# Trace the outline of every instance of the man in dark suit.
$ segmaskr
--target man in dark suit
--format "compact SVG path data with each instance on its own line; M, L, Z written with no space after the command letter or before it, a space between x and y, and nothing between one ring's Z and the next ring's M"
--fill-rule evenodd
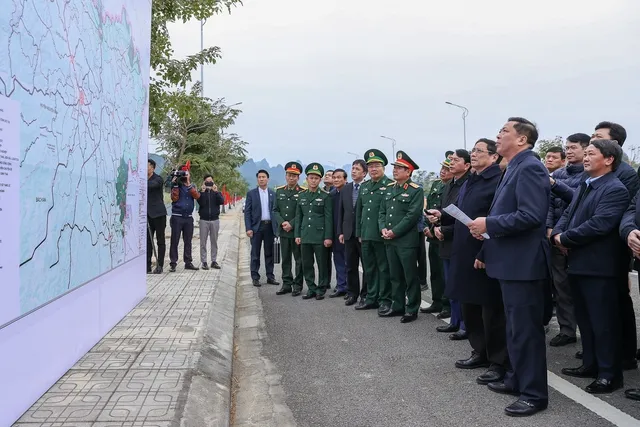
M269 173L265 170L259 170L256 175L258 186L248 192L245 204L244 214L246 233L251 240L251 262L250 266L253 285L257 287L261 286L259 279L261 245L264 245L265 259L265 266L268 284L277 285L280 283L275 280L274 272L273 251L274 235L276 234L276 222L272 220L271 215L274 207L275 195L274 191L268 187L269 177Z
M545 334L543 326L544 298L543 291L550 269L550 252L545 226L549 203L550 185L548 173L543 164L534 157L532 150L538 137L536 126L525 118L513 117L502 127L497 137L497 153L507 159L508 165L497 189L487 217L477 217L468 226L474 238L483 239L482 234L486 233L489 237L484 243L475 263L477 268L485 268L488 276L499 280L505 308L507 341L507 346L512 368L505 376L503 382L488 383L488 388L496 392L518 396L518 400L505 408L505 414L512 416L529 416L547 408L548 398Z
M345 186L347 177L346 171L342 169L335 169L332 174L333 186L330 192L330 196L332 203L333 229L334 233L333 238L333 243L330 249L333 254L333 258L336 271L336 288L334 292L329 295L330 299L347 295L346 263L345 260L345 247L344 242L338 239L338 212L341 193Z
M626 274L629 260L624 243L619 237L618 229L623 215L629 204L629 193L613 172L622 162L623 152L616 142L609 140L593 140L585 151L584 168L588 178L583 182L552 232L552 240L559 249L568 254L568 274L574 301L574 310L581 333L583 349L583 364L577 368L563 368L562 373L568 376L597 379L586 387L586 391L593 394L610 393L622 387L622 368L620 364L618 340L620 318L618 314L619 297L615 289Z
M147 234L147 274L152 272L151 265L153 250L153 235L156 234L157 244L156 267L153 271L154 274L159 274L163 272L163 268L166 249L165 235L167 216L167 209L164 203L163 196L163 191L164 181L159 175L155 173L156 163L153 159L148 159L148 183L147 206L148 231Z
M348 295L344 305L349 306L355 304L358 300L358 296L362 300L366 299L367 289L364 274L362 276L362 287L359 274L359 267L362 256L362 249L360 241L355 235L356 223L356 218L355 209L359 193L359 189L367 173L367 167L365 161L361 159L357 159L352 164L351 174L352 182L346 184L340 194L340 202L338 207L337 233L340 242L345 244L346 271L347 279L347 287Z

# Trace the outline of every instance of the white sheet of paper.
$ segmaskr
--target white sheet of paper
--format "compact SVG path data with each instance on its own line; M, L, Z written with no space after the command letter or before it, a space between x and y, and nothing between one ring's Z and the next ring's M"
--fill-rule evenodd
M451 216L465 225L467 225L473 221L463 212L459 208L453 204L452 204L442 209ZM483 233L482 235L484 239L491 239L487 233Z

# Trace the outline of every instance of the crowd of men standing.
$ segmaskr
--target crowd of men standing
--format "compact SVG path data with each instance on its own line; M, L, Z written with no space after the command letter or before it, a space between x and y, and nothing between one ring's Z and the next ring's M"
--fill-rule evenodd
M548 342L551 348L576 343L576 330L580 330L582 349L575 357L582 360L580 366L561 369L564 375L589 379L584 390L593 394L609 394L623 387L623 371L638 368L635 315L630 293L629 271L640 256L640 213L637 209L640 175L622 160L626 131L621 125L605 121L597 125L591 136L579 132L568 137L564 146L550 149L543 162L533 150L538 137L537 126L524 118L512 117L504 124L495 140L479 138L470 152L460 149L446 152L438 180L425 190L410 178L417 165L403 150L395 153L392 181L383 173L388 160L381 150L371 149L351 165L352 182L346 183L347 172L337 168L329 179L319 163L310 163L305 170L308 188L297 184L303 167L295 161L286 165L287 185L268 190L268 172L258 171L258 188L250 192L245 210L246 233L252 238L252 278L259 287L260 244L264 244L268 283L277 284L273 275L273 236L280 236L283 284L276 294L300 296L305 282L308 288L302 298L322 300L330 286L331 254L336 268L337 286L329 298L345 297L345 304L358 310L377 310L379 317L399 317L402 324L416 320L419 311L451 319L449 325L436 328L454 340L469 340L470 356L453 362L460 369L486 369L475 381L494 392L518 397L505 411L508 416L529 416L547 408L548 396L545 330L555 310L561 331ZM421 288L426 282L426 258L430 265L432 306L420 309ZM444 211L453 204L471 220L466 225ZM640 401L640 389L625 390L626 397ZM364 273L361 280L357 270L361 262ZM323 176L328 187L319 188ZM430 244L425 252L424 236Z

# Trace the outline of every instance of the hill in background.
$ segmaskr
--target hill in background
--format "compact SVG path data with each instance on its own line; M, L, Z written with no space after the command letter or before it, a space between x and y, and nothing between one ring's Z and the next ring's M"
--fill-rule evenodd
M271 166L267 160L263 159L259 161L255 161L250 159L242 165L239 170L244 179L249 183L249 187L252 188L256 185L256 174L259 170L263 169L269 172L270 178L270 186L272 187L286 184L285 177L284 165L279 164L275 166ZM342 166L350 177L351 164ZM323 165L325 170L329 170L336 169L336 167L328 165ZM304 179L304 174L303 174L300 181L301 184ZM307 164L301 163L303 166L303 171Z

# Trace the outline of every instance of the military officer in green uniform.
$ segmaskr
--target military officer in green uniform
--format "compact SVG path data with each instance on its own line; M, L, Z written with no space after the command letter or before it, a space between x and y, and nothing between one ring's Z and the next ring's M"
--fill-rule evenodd
M451 317L450 303L449 299L444 297L444 269L442 261L439 254L439 247L438 240L433 233L434 224L430 224L425 230L425 234L429 243L428 254L429 259L432 302L431 306L419 310L424 313L443 313L440 317L445 318ZM433 181L426 202L426 210L435 209L439 209L441 204L444 189L446 183L450 182L453 176L450 171L451 162L446 158L441 164L440 179Z
M273 213L273 217L277 224L281 244L282 264L282 278L283 284L281 289L276 292L277 295L283 295L291 292L294 297L300 295L302 289L303 281L301 254L300 246L295 243L295 238L294 231L296 227L295 218L299 195L304 190L298 184L299 177L302 171L302 167L300 163L296 162L288 162L285 166L286 180L287 184L277 188ZM292 255L295 262L295 277L292 273Z
M359 310L365 310L379 308L379 313L389 310L391 303L391 284L389 280L389 271L385 246L378 224L379 208L389 185L394 184L384 173L384 168L389 161L381 150L371 149L365 153L364 158L367 163L367 168L371 179L366 181L361 185L356 205L356 236L361 240L363 268L367 285L367 295L365 300L360 302L354 309Z
M424 202L423 189L417 184L411 181L411 173L419 167L404 151L397 151L393 172L395 183L388 187L381 205L378 219L380 231L384 239L389 267L392 290L392 304L389 309L378 314L383 317L402 316L401 322L405 323L416 320L421 301L421 296L417 262L420 239L416 232L423 209ZM409 301L405 305L405 296Z
M296 244L301 246L303 273L308 290L303 299L311 299L322 300L329 285L329 281L326 268L326 257L328 253L327 248L331 247L333 236L333 208L329 193L318 187L324 172L323 167L318 163L310 163L305 170L307 177L308 189L299 194L297 207L294 233ZM318 286L315 282L314 255L315 262L318 266Z

